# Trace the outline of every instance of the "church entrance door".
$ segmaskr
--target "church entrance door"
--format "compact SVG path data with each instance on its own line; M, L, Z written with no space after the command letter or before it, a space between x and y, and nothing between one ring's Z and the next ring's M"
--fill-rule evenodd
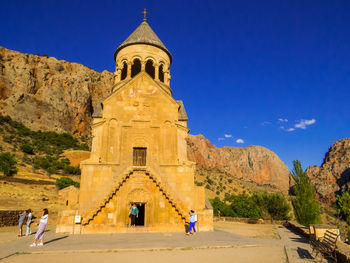
M136 226L145 226L145 205L144 203L142 204L137 204L137 207L139 211L138 218L136 218Z

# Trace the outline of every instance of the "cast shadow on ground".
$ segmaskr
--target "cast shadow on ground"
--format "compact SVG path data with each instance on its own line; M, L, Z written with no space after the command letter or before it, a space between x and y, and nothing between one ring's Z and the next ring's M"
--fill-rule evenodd
M310 242L308 240L302 237L296 237L298 238L294 237L291 237L290 239L291 241L301 243L307 244Z
M298 247L297 250L297 252L300 258L303 259L314 259L308 250Z
M52 239L46 242L45 243L44 241L45 245L50 243L53 242L63 239L68 237L68 235L64 236Z

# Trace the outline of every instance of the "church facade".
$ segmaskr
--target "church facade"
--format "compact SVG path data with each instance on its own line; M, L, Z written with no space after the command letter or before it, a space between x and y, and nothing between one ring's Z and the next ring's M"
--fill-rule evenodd
M187 115L182 101L173 99L170 87L170 68L172 56L145 20L137 28L117 49L114 55L116 63L115 82L111 95L101 101L101 107L94 112L92 126L92 148L90 158L80 163L82 174L78 201L75 205L71 204L66 210L60 212L56 232L91 233L106 233L136 231L184 231L189 221L189 211L194 210L197 214L199 231L211 231L213 227L213 210L204 193L204 187L196 186L194 182L195 164L187 159L187 148L186 137L189 131L187 127ZM138 206L139 213L135 228L130 228L129 207L134 203ZM77 215L81 217L81 221L74 222Z

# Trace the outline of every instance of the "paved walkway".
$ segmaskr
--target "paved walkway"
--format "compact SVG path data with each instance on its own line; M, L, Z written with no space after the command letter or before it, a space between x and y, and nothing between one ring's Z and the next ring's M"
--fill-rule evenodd
M50 231L45 234L45 245L42 247L36 247L32 248L28 246L33 241L33 236L20 238L16 240L0 245L0 258L6 258L4 262L16 262L11 260L13 255L17 254L18 262L25 261L27 254L55 255L64 254L95 253L128 252L162 251L160 252L195 250L203 250L203 254L210 250L213 252L220 248L230 254L231 249L246 248L246 252L253 248L260 249L264 248L279 251L285 250L289 263L310 262L318 262L313 260L310 254L310 247L305 239L282 226L276 226L281 239L272 239L250 238L230 233L224 231L202 232L194 236L187 236L183 233L138 233L104 234L68 235L60 234L56 234ZM262 262L278 262L276 261L259 261Z

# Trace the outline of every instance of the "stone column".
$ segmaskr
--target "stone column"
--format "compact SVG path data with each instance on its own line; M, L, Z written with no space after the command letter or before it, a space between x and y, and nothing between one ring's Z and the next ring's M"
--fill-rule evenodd
M141 72L144 72L145 70L146 61L142 60L141 63Z
M113 83L117 84L121 79L121 69L117 67L116 70L115 74L114 72L115 78L115 82Z
M131 70L132 62L127 62L127 75L126 79L130 79L131 77Z
M153 65L155 68L155 80L158 81L159 81L159 65L156 63L153 64Z
M171 72L168 71L164 72L164 74L165 84L169 86L170 84L170 80L171 78L170 73Z

